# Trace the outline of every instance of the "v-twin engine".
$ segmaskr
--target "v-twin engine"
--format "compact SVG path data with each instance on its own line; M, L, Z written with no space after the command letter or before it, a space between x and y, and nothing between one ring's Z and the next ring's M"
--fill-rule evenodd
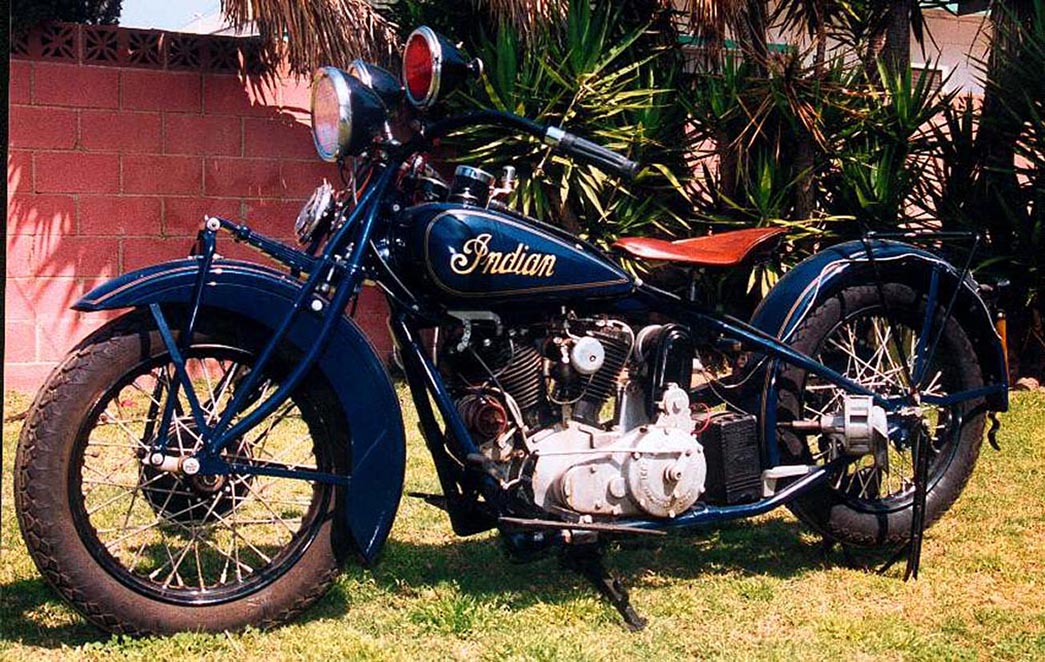
M534 462L530 479L535 503L548 511L565 509L588 515L631 515L643 513L658 517L674 517L692 506L704 490L706 466L702 448L694 436L687 393L674 384L667 389L660 404L661 412L655 421L622 432L618 429L604 430L573 420L535 434L528 442Z
M440 365L450 376L459 411L481 450L499 469L504 487L517 495L520 506L570 518L641 515L672 518L689 509L704 492L707 468L702 446L696 439L687 391L693 347L677 327L648 326L636 332L621 320L577 320L503 330L498 321L469 319L445 334L440 353ZM669 364L679 366L674 372L663 367ZM612 417L605 411L613 400Z

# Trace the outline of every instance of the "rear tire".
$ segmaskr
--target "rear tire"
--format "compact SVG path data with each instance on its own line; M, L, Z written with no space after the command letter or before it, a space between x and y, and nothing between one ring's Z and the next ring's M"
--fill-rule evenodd
M336 490L328 485L260 476L196 477L160 472L142 462L161 416L154 402L165 402L169 357L151 316L135 311L113 321L81 343L50 376L30 410L17 448L15 482L16 514L29 551L41 574L82 614L106 631L138 635L193 631L221 631L274 625L288 620L322 596L339 573L330 538ZM333 393L320 376L311 375L283 407L226 451L242 462L283 453L285 461L343 474L348 469L346 427ZM204 312L187 355L193 380L202 383L215 416L226 405L242 375L248 371L265 339L237 319ZM190 415L183 413L172 422L168 454L189 455L198 441ZM297 352L278 350L262 381L273 388L293 367ZM224 371L220 383L207 373L215 366Z
M906 393L905 373L890 337L894 330L900 336L904 359L909 367L925 315L925 298L906 285L891 283L883 286L887 307L895 322L892 329L886 320L877 286L850 286L817 304L795 331L788 344L877 392L895 397ZM896 545L908 541L910 534L913 494L913 454L896 431L890 433L888 467L880 467L870 456L853 464L832 481L793 501L789 507L801 520L831 539L860 546ZM971 475L984 434L984 410L982 399L928 412L932 441L925 518L927 528L956 501ZM934 394L952 393L983 386L981 370L968 337L953 317L948 319L929 370L928 389ZM794 366L785 366L778 379L777 422L813 418L824 413L838 413L842 390ZM824 435L801 437L785 426L777 429L784 463L823 463L828 457L833 442ZM932 327L938 330L944 312L938 304Z

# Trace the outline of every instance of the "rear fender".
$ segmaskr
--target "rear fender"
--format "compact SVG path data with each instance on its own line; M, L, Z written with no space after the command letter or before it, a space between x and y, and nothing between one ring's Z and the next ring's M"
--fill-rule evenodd
M335 392L350 428L351 482L343 492L338 516L353 545L367 562L373 561L384 545L398 509L405 467L405 438L399 401L384 367L365 335L351 319L342 317L316 364ZM257 264L222 259L212 263L200 305L212 309L227 310L274 331L288 314L301 286L300 282L281 272ZM200 264L194 257L155 265L120 276L92 290L72 307L85 312L145 306L153 303L190 304ZM306 309L299 313L287 339L304 353L315 342L323 318Z
M878 272L884 281L903 283L922 293L928 292L934 268L939 274L938 302L945 306L957 288L958 293L951 313L969 337L981 368L985 386L998 385L1004 387L986 396L987 406L994 411L1008 411L1008 377L1005 354L990 311L978 291L978 286L971 276L959 283L961 272L940 257L922 249L897 241L874 240L870 242L875 264L870 263L864 242L854 241L834 246L808 258L791 270L775 285L756 310L751 321L752 325L786 342L788 338L816 305L846 287L875 282ZM764 439L771 458L775 456L775 366L763 366L761 401Z

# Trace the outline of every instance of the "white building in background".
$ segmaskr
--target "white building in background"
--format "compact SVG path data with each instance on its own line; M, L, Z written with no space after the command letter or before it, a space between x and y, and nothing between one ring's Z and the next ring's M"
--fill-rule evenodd
M982 67L988 53L990 34L990 25L985 11L957 15L959 3L953 3L952 10L923 8L926 25L924 44L920 45L911 36L911 56L912 66L916 72L926 71L947 91L955 90L962 93L982 94ZM805 50L809 46L804 35L789 34L770 28L770 52L779 52L796 48ZM694 62L699 60L697 53L701 47L696 39L683 37L685 48L691 50Z
M912 38L911 55L913 67L930 65L943 82L944 89L977 94L983 94L982 67L986 60L990 37L990 24L984 12L958 16L943 9L926 9L924 13L926 21L925 55Z

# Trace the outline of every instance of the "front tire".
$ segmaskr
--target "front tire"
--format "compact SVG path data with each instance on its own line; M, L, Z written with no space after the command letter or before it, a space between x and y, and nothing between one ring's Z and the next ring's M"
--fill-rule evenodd
M885 310L877 286L850 286L819 302L793 334L788 344L858 383L888 397L902 397L910 391L906 376L914 367L913 355L926 317L926 298L902 283L884 284ZM881 464L872 455L860 459L828 483L793 501L789 507L802 521L832 539L859 546L896 545L910 538L913 497L913 462L911 449L904 439L902 426L891 429L887 455ZM926 501L925 526L932 524L956 501L971 475L984 434L984 410L982 398L945 408L923 408L930 433L929 488ZM784 463L820 464L838 454L838 444L827 435L799 436L786 423L840 412L843 390L795 366L785 366L778 379L777 422ZM953 317L947 319L921 394L945 395L983 386L982 373L967 335ZM929 343L943 322L942 306L936 305ZM900 335L899 352L891 334Z
M155 440L172 375L171 360L150 315L133 311L107 325L80 344L50 376L30 410L17 448L15 482L16 514L30 554L43 576L82 614L106 631L138 635L193 631L221 631L275 625L289 619L323 595L338 574L338 563L330 540L336 493L329 485L254 475L193 476L158 471L143 461ZM335 398L321 377L311 376L276 413L240 440L234 440L224 452L242 463L265 458L327 472L348 471L346 428ZM185 351L188 367L211 421L222 412L253 364L264 341L251 325L204 311L191 346ZM199 438L183 394L171 424L167 454L187 456L198 448ZM260 395L272 392L293 366L297 353L279 350L264 374Z

